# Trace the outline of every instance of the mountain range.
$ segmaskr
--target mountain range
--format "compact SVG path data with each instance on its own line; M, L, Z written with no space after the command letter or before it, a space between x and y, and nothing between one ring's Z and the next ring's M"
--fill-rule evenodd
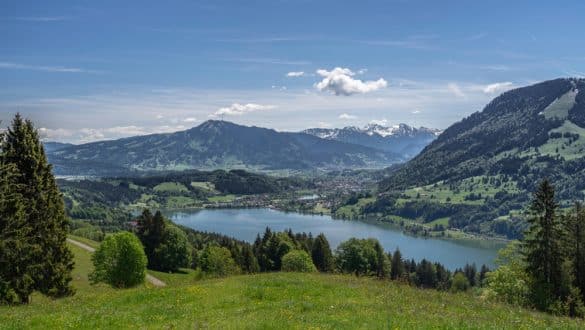
M436 138L441 132L440 130L427 128L423 127L417 128L402 123L398 125L389 127L378 124L370 124L362 128L351 126L340 128L329 129L325 128L316 128L308 129L302 132L309 134L325 139L338 141L366 146L372 148L391 152L400 155L403 160L407 160L417 155L422 149Z
M513 237L522 233L513 216L515 212L523 209L530 199L531 194L542 179L548 178L556 188L558 199L564 207L585 197L585 79L556 79L508 91L492 100L482 111L473 114L448 128L418 155L395 171L379 184L380 196L377 207L398 214L419 214L415 210L431 210L435 216L424 215L426 220L443 217L449 219L449 226L479 232L493 230L510 236L509 228L515 227Z
M57 174L109 175L122 174L131 171L238 168L262 170L273 170L292 169L296 170L354 168L380 168L400 161L405 157L395 152L362 145L322 138L301 132L280 132L270 129L244 126L225 121L209 120L196 127L183 131L165 134L156 134L67 146L49 144L48 156Z

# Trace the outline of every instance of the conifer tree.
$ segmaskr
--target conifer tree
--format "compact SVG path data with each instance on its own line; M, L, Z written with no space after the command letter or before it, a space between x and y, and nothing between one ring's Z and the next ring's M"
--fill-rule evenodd
M529 228L527 232L523 243L525 258L527 265L527 271L533 280L532 291L532 299L536 306L542 309L546 308L554 301L561 297L562 285L562 264L563 260L562 247L562 233L559 219L557 215L558 204L555 200L555 195L554 188L546 178L540 184L535 194L530 208L532 215L528 220L529 224Z
M573 285L578 288L581 294L581 299L585 302L585 210L581 203L576 203L572 211L568 215L564 217L564 227L566 231L566 236L565 251L572 268Z
M394 253L391 259L390 279L394 280L398 279L404 276L405 270L404 261L403 261L401 253L399 249L397 248Z
M34 283L30 269L31 261L32 242L30 228L26 222L22 198L19 193L15 181L18 174L13 166L5 166L0 164L0 304L4 303L9 304L20 302L25 304L34 289Z
M66 237L68 230L68 220L65 214L63 200L53 176L51 166L48 162L37 131L30 120L23 120L21 116L17 114L2 141L2 147L1 162L3 166L13 167L18 174L15 178L16 193L20 194L26 226L26 237L34 244L29 247L26 254L30 253L30 259L25 259L27 263L27 271L33 284L33 288L48 296L59 297L72 294L73 290L70 284L73 265L73 256L66 244ZM22 296L20 302L27 303L29 298Z
M314 240L311 254L313 262L318 270L321 272L329 272L333 271L334 263L332 252L328 241L323 233L321 233Z
M257 258L256 257L253 252L253 249L248 245L244 245L242 249L242 269L244 272L252 274L260 271L260 269Z

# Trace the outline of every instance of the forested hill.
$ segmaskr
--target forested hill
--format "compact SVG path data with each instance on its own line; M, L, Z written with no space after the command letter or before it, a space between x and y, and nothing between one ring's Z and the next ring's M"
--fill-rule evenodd
M357 167L361 168L386 166L397 161L399 157L391 153L358 145L323 139L303 133L278 132L270 129L243 126L228 122L211 120L188 130L173 133L131 137L112 141L103 141L67 147L48 154L57 174L116 174L131 170L175 170L192 169L245 168L258 170L332 168Z
M560 194L567 198L582 197L578 193L585 188L585 163L582 158L585 154L585 79L557 79L509 91L496 98L487 105L483 111L475 113L445 130L442 134L416 157L380 185L382 192L432 184L445 180L456 181L475 176L484 176L506 175L516 182L521 189L534 190L534 186L541 178L550 177L560 188Z

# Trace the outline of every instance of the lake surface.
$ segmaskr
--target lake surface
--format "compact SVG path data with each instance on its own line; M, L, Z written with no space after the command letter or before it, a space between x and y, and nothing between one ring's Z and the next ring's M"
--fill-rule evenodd
M493 262L499 248L503 247L505 243L493 241L461 241L415 237L404 234L397 228L382 224L375 224L358 221L341 220L333 219L328 216L310 215L295 213L288 213L270 209L211 209L207 210L168 211L164 214L178 224L198 230L219 233L252 243L258 234L262 235L266 227L270 227L274 231L282 231L290 228L295 232L310 232L315 236L323 232L329 241L332 248L336 248L339 243L352 237L361 238L377 238L383 246L386 251L393 251L399 246L404 258L413 258L418 261L425 258L434 262L439 262L452 270L459 267L463 267L466 263L475 263L479 267L483 264L493 267Z

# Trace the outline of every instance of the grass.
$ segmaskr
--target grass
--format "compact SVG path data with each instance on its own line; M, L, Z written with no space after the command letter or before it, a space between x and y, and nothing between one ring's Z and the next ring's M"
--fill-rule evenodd
M375 201L376 199L374 196L369 198L360 198L357 203L351 205L347 205L343 206L336 210L335 215L336 217L346 219L353 219L359 217L362 213L362 207L366 205Z
M155 186L153 189L156 192L179 192L177 193L184 192L188 192L188 188L183 185L183 184L175 182L164 182Z
M501 191L506 191L510 193L520 192L515 181L502 182L502 176L497 175L495 176L477 176L464 179L454 185L456 189L451 189L450 185L442 182L425 186L412 188L405 191L403 198L398 199L398 204L403 204L409 201L429 201L439 203L445 203L479 205L483 204L485 197L492 197L497 193ZM473 200L465 199L472 194L476 195L481 194L481 198ZM496 180L501 182L499 186L495 185Z
M191 182L191 186L197 188L213 192L217 191L215 189L215 185L211 182L206 182L208 181L203 182L199 182L195 181L193 182Z
M209 197L208 200L209 202L222 203L226 203L234 201L237 197L236 195L228 194L226 195L221 195Z
M236 328L349 329L399 329L442 328L496 329L504 328L527 329L576 329L585 327L584 321L558 317L483 300L471 294L458 294L418 289L394 282L340 275L281 273L239 276L195 282L193 271L176 274L151 272L168 283L166 288L154 288L146 285L131 289L115 290L104 285L90 286L86 279L91 267L89 252L72 246L76 262L73 285L78 289L75 296L54 301L40 297L27 306L0 307L0 329L39 329L70 328L81 329L132 328L147 329L174 328L178 329L209 328L232 329Z

